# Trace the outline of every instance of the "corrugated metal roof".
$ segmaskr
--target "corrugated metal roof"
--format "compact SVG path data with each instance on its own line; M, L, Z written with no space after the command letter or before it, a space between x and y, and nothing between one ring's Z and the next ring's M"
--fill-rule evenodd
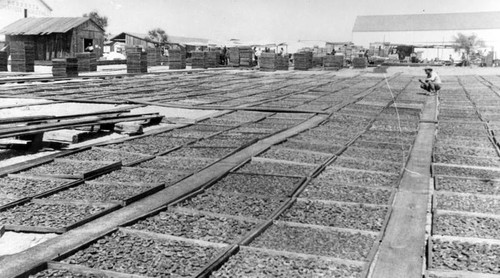
M53 33L65 33L74 28L92 19L84 17L43 17L39 18L27 18L21 19L7 26L0 30L0 34L11 35L47 35Z
M490 29L500 29L500 12L479 12L475 13L457 13L435 14L392 15L362 16L357 17L353 28L353 32L370 32L393 31L430 31L453 30L467 30Z

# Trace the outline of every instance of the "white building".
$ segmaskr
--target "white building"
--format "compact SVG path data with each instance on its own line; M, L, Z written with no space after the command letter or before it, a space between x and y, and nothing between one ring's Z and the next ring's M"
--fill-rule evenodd
M475 34L486 43L487 46L492 47L497 57L500 57L500 12L479 12L475 13L457 13L435 14L393 15L363 16L357 16L352 33L352 40L354 44L368 47L371 42L389 42L392 44L402 44L419 46L442 45L451 45L454 38L459 32L468 35Z
M0 29L16 21L25 17L47 17L51 16L52 9L45 1L41 0L0 0ZM1 49L6 38L2 35L0 35L0 47Z

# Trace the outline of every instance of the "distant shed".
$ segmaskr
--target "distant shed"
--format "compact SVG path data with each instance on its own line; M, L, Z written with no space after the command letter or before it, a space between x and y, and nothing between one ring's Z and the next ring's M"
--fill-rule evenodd
M7 44L14 41L32 41L35 45L35 60L50 60L54 58L69 57L74 57L76 53L84 52L90 45L96 53L98 57L102 56L104 40L104 30L92 20L86 17L43 17L41 18L27 18L21 19L3 28L0 33L5 35Z

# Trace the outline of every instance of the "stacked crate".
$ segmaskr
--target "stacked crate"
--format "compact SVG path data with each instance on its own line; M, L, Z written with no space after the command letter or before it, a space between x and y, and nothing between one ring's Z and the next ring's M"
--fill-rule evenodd
M156 66L161 65L161 52L160 48L148 48L147 51L147 57L148 65L151 66Z
M278 55L277 55L274 53L268 53L262 52L260 58L260 70L263 71L275 71L277 67L277 61Z
M78 62L77 58L62 58L60 59L53 59L52 62L52 73L54 77L74 77L78 76Z
M323 67L323 60L325 56L324 54L313 54L313 58L312 63L313 67Z
M312 68L312 63L313 53L311 52L301 52L299 53L295 53L294 56L294 69L299 70L307 70L311 68Z
M169 60L168 58L169 64L169 69L185 69L186 67L186 55L185 50L174 49L170 49L169 51L168 49L169 56Z
M89 58L89 68L91 72L93 72L97 71L97 54L95 52L91 52Z
M366 58L362 57L356 57L352 59L353 68L366 68L367 66L367 62Z
M3 51L0 51L0 71L8 71L8 56L7 52Z
M142 52L142 48L138 47L129 47L126 49L127 59L127 73L147 73L147 53Z
M276 69L279 70L288 70L289 68L289 59L287 54L284 55L286 56L277 56L276 65Z
M252 67L253 65L253 52L252 48L248 47L240 47L239 50L239 62L240 66L247 67Z
M214 68L218 66L219 65L220 57L220 53L216 51L210 51L206 52L206 67L210 68Z
M14 72L34 72L34 59L35 61L34 44L31 42L12 41L14 42L10 42L11 60L11 70Z
M342 55L328 55L324 57L324 61L323 63L324 69L329 70L335 70L339 69L343 67L344 60Z
M240 62L240 53L238 48L237 47L233 47L228 49L229 59L229 66L238 67Z
M81 53L76 53L76 57L78 60L78 71L81 72L89 72L90 70L90 52L83 52Z
M78 59L76 58L66 58L66 73L67 77L77 77L78 75Z
M192 66L190 66L194 69L201 68L207 68L206 61L207 56L206 52L200 51L195 51L191 53L192 62Z

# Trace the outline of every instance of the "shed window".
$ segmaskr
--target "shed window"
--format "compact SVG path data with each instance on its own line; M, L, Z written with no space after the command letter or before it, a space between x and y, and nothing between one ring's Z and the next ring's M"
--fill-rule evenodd
M92 52L94 47L93 44L93 39L84 39L84 51L87 52Z

